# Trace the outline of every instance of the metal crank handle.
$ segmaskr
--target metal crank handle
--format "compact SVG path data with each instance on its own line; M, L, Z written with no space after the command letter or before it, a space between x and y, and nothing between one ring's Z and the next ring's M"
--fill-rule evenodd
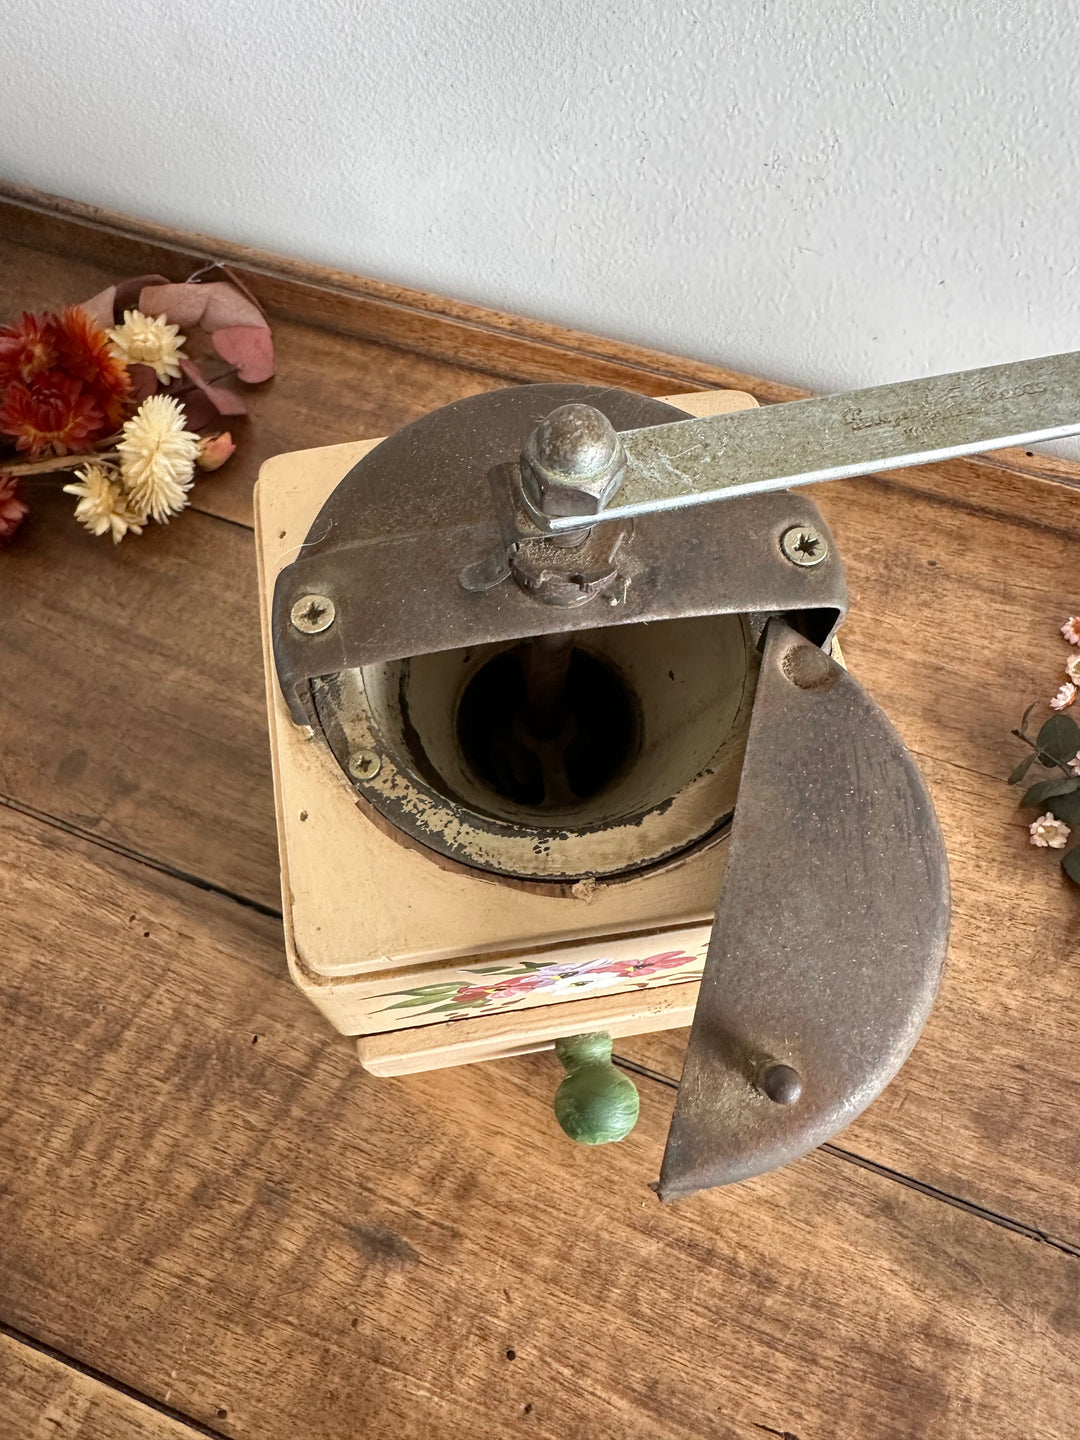
M552 535L578 530L596 518L621 519L762 492L938 461L1080 434L1080 351L759 408L624 431L616 438L606 421L593 436L583 413L551 444L539 433L565 411L587 412L591 406L565 406L534 432L556 455L538 458L526 445L524 481L529 510L538 527ZM565 461L560 465L559 440L565 442Z

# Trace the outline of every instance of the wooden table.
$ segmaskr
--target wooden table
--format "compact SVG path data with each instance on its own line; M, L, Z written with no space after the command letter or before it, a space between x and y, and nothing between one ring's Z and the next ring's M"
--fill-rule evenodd
M1074 1437L1080 1405L1080 1208L1077 1203L1080 900L1051 857L1030 847L1006 776L1019 751L1009 733L1028 701L1053 693L1066 651L1056 627L1080 606L1080 503L1069 467L1015 454L821 487L817 496L845 554L854 601L844 652L917 754L939 806L951 858L956 916L946 983L925 1035L898 1080L837 1142L778 1173L661 1208L652 1195L686 1034L677 1031L618 1044L641 1078L642 1122L627 1143L590 1152L564 1142L551 1115L555 1063L544 1055L397 1080L374 1080L289 984L284 971L250 523L250 483L264 454L389 431L438 403L520 379L597 379L659 393L725 383L785 399L783 386L220 246L272 311L280 375L257 395L231 467L198 483L191 511L116 548L79 530L54 482L32 488L32 516L0 559L0 1072L0 1435L11 1437L367 1437L480 1440L532 1435L578 1440ZM154 268L181 279L207 244L13 191L0 208L0 314L83 299L115 278Z

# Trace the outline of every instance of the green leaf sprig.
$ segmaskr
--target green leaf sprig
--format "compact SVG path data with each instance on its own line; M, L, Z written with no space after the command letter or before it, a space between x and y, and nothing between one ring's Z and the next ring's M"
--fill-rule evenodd
M1080 753L1080 726L1069 716L1059 713L1050 717L1033 737L1027 733L1028 720L1035 705L1028 707L1018 727L1012 733L1031 747L1031 752L1017 765L1008 778L1011 785L1024 781L1033 765L1054 773L1029 785L1019 802L1021 807L1049 811L1056 819L1073 828L1080 826L1080 776L1070 769ZM1062 867L1071 880L1080 885L1080 846L1075 846L1062 855Z

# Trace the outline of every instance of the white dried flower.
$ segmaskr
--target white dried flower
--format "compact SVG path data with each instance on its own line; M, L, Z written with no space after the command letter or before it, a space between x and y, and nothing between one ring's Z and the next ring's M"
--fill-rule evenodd
M1077 692L1077 685L1068 680L1059 689L1055 695L1049 702L1050 708L1059 711L1069 707L1074 703Z
M127 533L140 534L148 516L135 510L121 485L118 471L111 465L91 462L74 472L79 482L63 486L64 492L79 497L74 516L92 535L99 536L109 532L114 543L118 543Z
M1080 685L1080 655L1070 656L1066 663L1066 672L1070 681Z
M1061 627L1061 633L1071 644L1080 645L1080 616L1070 616Z
M1054 817L1052 813L1048 812L1034 820L1029 827L1030 843L1036 847L1059 849L1064 848L1071 832L1068 825Z
M159 381L166 382L181 375L179 361L183 356L182 347L184 340L177 325L169 324L164 317L147 316L136 309L124 311L124 324L106 331L112 343L112 353L127 364L140 363L152 366Z
M183 408L173 397L157 394L146 399L133 417L123 425L123 438L118 445L122 482L134 507L158 521L164 521L187 505L200 438L185 429L186 416Z
M1072 774L1080 776L1080 751L1077 755L1067 762L1067 767Z

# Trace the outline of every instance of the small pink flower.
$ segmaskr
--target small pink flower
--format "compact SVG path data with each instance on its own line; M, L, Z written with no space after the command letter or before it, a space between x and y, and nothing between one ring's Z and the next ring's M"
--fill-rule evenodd
M16 482L14 477L0 475L0 541L10 537L28 512L26 504L17 497Z
M1060 711L1074 704L1077 692L1077 686L1072 681L1068 681L1061 686L1056 694L1049 703L1051 709Z
M201 469L209 472L220 468L234 452L236 448L229 432L223 432L200 438L196 458L196 465Z
M1064 848L1071 832L1069 827L1063 822L1055 818L1050 811L1034 820L1029 827L1030 843L1037 847L1059 849Z
M1075 645L1080 645L1080 616L1070 616L1061 627L1061 632L1066 640Z
M1080 655L1070 656L1066 663L1066 672L1070 681L1080 685Z

